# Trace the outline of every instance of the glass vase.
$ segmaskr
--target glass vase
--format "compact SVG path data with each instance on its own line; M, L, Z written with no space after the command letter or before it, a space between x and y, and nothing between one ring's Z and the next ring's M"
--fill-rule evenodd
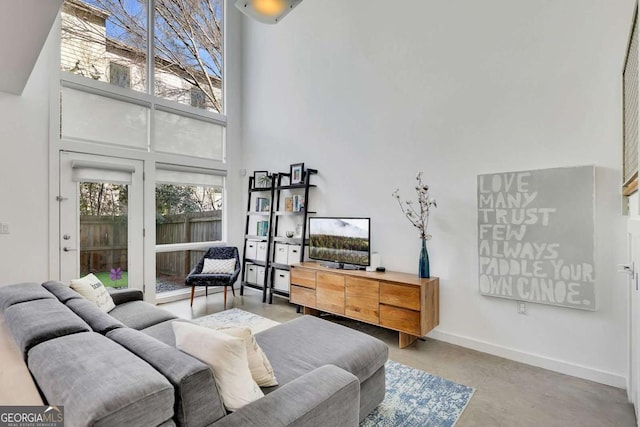
M429 259L428 252L426 246L426 239L421 239L421 248L419 262L419 267L418 274L419 278L430 278L430 274Z

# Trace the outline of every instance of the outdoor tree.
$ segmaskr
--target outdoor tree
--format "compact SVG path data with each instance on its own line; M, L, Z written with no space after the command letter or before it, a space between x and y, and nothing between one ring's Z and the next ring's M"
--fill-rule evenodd
M121 185L106 183L99 183L83 182L79 184L80 198L80 213L84 216L106 216L119 217L127 214L128 196L128 187L125 185Z
M186 186L167 184L161 184L156 187L156 209L158 220L165 216L196 212L206 212L221 209L221 194L220 190L212 187L204 187Z
M153 20L154 30L153 46L155 51L154 66L156 71L154 78L155 94L162 97L174 99L189 93L195 106L222 112L221 86L223 65L222 13L223 0L156 0ZM66 70L97 79L106 80L107 69L104 57L108 51L142 70L145 69L147 46L147 2L142 0L67 0L66 12L74 14L73 19L63 19L62 39L72 46L79 46L74 54L83 56L70 61ZM145 86L145 71L131 74L131 85ZM188 83L188 87L170 83L176 78ZM198 95L203 97L202 102L197 100ZM102 49L95 46L102 44Z

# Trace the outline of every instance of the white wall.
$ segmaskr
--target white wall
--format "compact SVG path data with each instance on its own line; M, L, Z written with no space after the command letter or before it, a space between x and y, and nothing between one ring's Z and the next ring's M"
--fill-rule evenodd
M9 224L10 235L0 235L0 285L4 285L24 281L42 282L48 278L48 229L48 160L50 75L57 70L56 57L59 47L55 42L57 38L50 35L43 48L21 96L0 92L0 189L0 222Z
M240 173L242 163L242 116L241 103L242 81L240 77L242 70L241 44L242 34L242 23L241 14L233 7L234 0L227 0L226 6L227 12L226 16L225 67L225 105L227 118L226 139L226 155L228 162L228 175L226 179L226 185L227 193L225 194L227 239L229 244L241 248L244 240L243 228L245 217L245 207L243 196L246 185Z
M380 252L387 269L416 272L419 251L417 234L401 214L390 193L398 186L405 197L412 196L415 172L422 171L439 206L432 216L430 250L432 274L441 278L441 324L430 336L533 364L623 387L626 373L626 279L616 272L616 264L625 261L625 221L621 213L621 70L634 1L569 0L565 1L461 0L446 2L411 0L396 3L377 0L307 0L274 27L245 20L243 50L243 136L246 169L288 170L288 164L302 161L320 171L318 191L310 202L323 215L372 216L372 248ZM595 313L528 303L528 315L517 314L515 301L479 296L477 279L476 176L480 173L597 164L597 286L598 309Z

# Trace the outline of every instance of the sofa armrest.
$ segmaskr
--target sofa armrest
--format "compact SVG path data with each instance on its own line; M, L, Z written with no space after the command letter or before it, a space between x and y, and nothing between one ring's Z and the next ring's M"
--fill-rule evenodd
M127 302L138 301L143 301L143 292L138 289L131 289L127 288L123 289L118 289L107 287L107 289L113 300L116 305L119 305Z
M310 372L281 387L262 398L249 404L217 421L213 425L222 427L249 426L261 427L268 426L298 426L313 427L340 426L358 426L359 422L360 392L359 380L353 375L344 370L333 365L325 365Z

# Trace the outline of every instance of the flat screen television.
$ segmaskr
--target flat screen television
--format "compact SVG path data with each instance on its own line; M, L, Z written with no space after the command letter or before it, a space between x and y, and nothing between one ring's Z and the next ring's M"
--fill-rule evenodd
M345 268L345 264L355 266L370 266L370 218L321 217L309 217L309 258L316 260L329 262L338 264L329 266L340 268Z

